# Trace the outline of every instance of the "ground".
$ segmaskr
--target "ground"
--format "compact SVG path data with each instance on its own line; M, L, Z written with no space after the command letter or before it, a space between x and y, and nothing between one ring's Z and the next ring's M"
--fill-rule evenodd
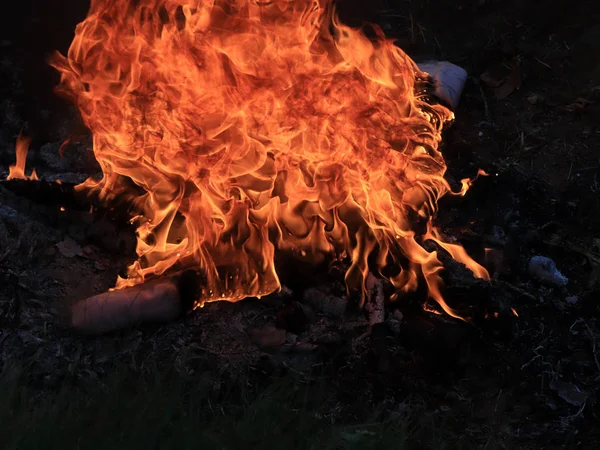
M484 287L458 275L448 281L449 295L468 303L496 304L502 317L472 326L399 305L389 309L379 348L361 311L337 312L335 275L308 292L291 285L291 291L262 301L211 304L181 320L161 326L146 326L102 337L80 337L60 324L60 310L65 304L108 289L131 256L131 232L109 213L80 211L49 202L40 206L33 193L0 186L0 420L0 439L11 448L168 448L172 446L218 448L597 448L599 357L598 299L600 276L599 132L600 92L600 20L591 1L538 3L513 1L381 1L367 11L348 0L340 9L346 21L375 20L415 59L446 59L467 69L470 77L444 145L451 183L485 169L491 176L479 179L465 198L442 200L437 221L446 235L462 243L474 257L494 270L494 283ZM55 76L44 65L44 55L54 47L65 51L74 25L86 12L80 4L50 11L40 2L24 2L22 15L1 45L7 50L2 62L0 150L0 179L14 159L14 142L21 126L34 138L29 162L42 173L77 181L95 168L86 135L61 159L56 156L62 137L82 131L70 108L51 96ZM531 256L550 256L569 281L565 288L548 286L535 279L527 267ZM30 39L20 40L18 30L28 30ZM294 329L297 321L309 323L303 331ZM505 318L513 307L519 317Z

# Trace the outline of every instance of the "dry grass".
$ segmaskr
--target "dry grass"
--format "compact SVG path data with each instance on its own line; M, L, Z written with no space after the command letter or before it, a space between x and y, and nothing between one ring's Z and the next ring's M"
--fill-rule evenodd
M172 448L233 449L245 448L276 449L301 449L456 448L441 429L434 429L417 422L408 414L398 414L384 422L334 424L327 411L332 405L333 387L320 382L306 385L289 378L277 380L269 388L253 390L250 386L240 390L238 386L230 386L218 393L207 391L185 382L178 376L166 373L143 377L138 374L121 372L100 385L91 388L65 387L49 392L24 384L24 379L16 374L4 376L0 385L0 438L4 449L144 449Z

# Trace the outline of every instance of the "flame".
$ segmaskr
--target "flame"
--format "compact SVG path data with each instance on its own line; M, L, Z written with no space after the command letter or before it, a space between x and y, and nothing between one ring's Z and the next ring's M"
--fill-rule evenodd
M31 137L24 137L21 130L17 139L16 146L16 164L9 166L9 175L7 176L7 180L17 179L30 180L39 180L35 169L34 168L30 176L25 175L26 159L28 151L31 141Z
M417 224L434 216L439 198L452 191L444 177L446 166L439 148L443 126L454 117L451 110L427 101L428 76L375 25L372 38L339 22L331 0L92 0L87 18L78 26L67 56L56 54L50 63L61 73L60 91L76 103L87 126L92 130L94 153L104 172L101 180L89 179L79 187L98 194L106 201L119 197L129 197L137 208L138 260L130 267L127 278L118 278L116 288L132 285L180 266L196 266L207 274L207 285L196 306L215 300L237 301L246 297L266 295L281 288L275 264L275 252L288 253L306 261L349 260L346 285L366 295L365 282L369 270L382 272L396 287L399 294L415 289L419 279L424 279L434 300L449 314L459 317L443 300L439 273L443 268L436 255L423 249ZM488 278L486 270L473 261L460 246L443 243L431 226L427 234L481 278ZM465 193L473 180L464 180L459 196Z

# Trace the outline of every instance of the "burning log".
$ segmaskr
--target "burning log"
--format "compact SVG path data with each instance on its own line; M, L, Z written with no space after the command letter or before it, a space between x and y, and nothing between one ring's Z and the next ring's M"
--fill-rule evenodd
M80 207L84 204L89 202L76 197L74 189L75 185L70 183L63 183L51 182L40 180L29 180L16 178L12 178L5 181L0 182L0 186L9 190L17 195L25 197L37 203L68 204L69 206Z
M109 205L84 190L77 190L77 184L64 182L13 178L0 181L0 189L4 189L19 197L25 198L34 203L51 208L72 211L88 212L92 210L106 212L114 219L127 224L135 211L128 199L114 199Z
M198 273L190 270L182 273L156 279L128 288L113 290L76 302L70 309L70 324L72 328L84 334L101 334L127 328L136 325L146 323L162 323L172 321L191 311L201 289L202 279Z

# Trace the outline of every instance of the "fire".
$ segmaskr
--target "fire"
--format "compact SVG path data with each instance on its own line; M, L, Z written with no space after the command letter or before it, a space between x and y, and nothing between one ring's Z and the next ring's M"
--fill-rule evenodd
M92 0L88 17L79 24L67 56L56 54L51 63L61 74L60 90L76 104L92 134L95 155L103 170L102 180L89 179L79 187L99 194L105 201L124 196L132 200L139 214L131 220L138 225L137 261L129 269L128 277L117 279L117 288L133 285L177 267L198 267L207 275L207 285L197 305L216 300L236 301L246 297L266 295L281 288L274 258L278 251L309 261L348 260L347 288L363 290L369 271L379 272L394 284L400 294L414 289L423 278L433 299L449 314L458 317L441 296L440 263L435 252L427 252L420 244L425 237L434 239L458 260L466 264L480 278L489 275L457 245L443 243L437 231L417 232L436 212L438 198L452 191L443 176L447 168L439 148L443 126L454 117L451 110L427 101L428 76L375 25L371 36L339 23L331 0ZM464 180L460 196L467 190L472 180Z
M9 175L7 176L7 180L15 179L32 180L38 180L38 177L34 168L30 176L25 175L26 159L29 148L31 142L31 138L23 136L22 131L17 138L16 147L16 164L9 166Z

